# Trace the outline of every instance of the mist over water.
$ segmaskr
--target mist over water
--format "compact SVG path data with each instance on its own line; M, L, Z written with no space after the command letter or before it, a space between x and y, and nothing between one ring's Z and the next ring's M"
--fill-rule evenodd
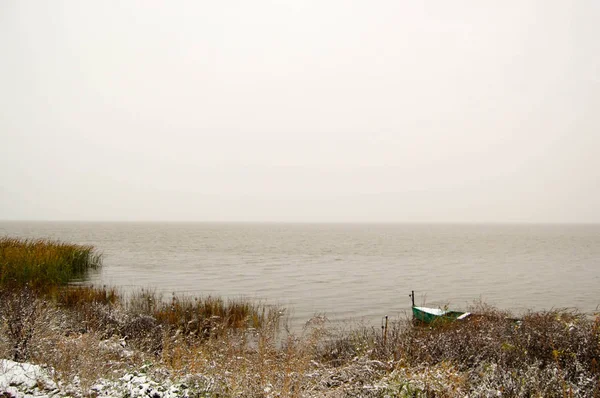
M402 224L256 224L230 223L134 223L0 222L0 235L55 239L96 246L104 255L104 268L90 278L93 283L118 286L126 291L142 287L151 287L168 295L173 292L195 295L216 295L235 298L242 297L283 305L290 311L292 324L300 325L315 314L323 314L333 321L364 320L377 325L383 315L402 316L410 307L409 292L415 289L418 303L433 306L448 304L461 310L479 298L490 304L513 310L575 307L582 311L593 312L600 304L600 225L500 225Z

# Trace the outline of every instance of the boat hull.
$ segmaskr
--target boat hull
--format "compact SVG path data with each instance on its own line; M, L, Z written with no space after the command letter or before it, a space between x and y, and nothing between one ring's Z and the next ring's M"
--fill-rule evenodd
M436 309L421 307L412 307L413 317L416 321L428 324L440 322L448 322L457 320L461 320L467 317L470 313L466 312L454 311L445 311L440 309Z

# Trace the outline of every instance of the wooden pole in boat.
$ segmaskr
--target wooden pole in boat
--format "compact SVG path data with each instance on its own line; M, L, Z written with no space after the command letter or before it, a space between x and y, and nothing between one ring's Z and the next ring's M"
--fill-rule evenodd
M385 319L385 323L384 340L384 346L386 345L387 339L388 320L388 316L386 314Z
M415 317L415 313L414 309L415 305L414 290L412 290L410 296L412 300L412 306L411 310L413 322L414 325L416 319Z

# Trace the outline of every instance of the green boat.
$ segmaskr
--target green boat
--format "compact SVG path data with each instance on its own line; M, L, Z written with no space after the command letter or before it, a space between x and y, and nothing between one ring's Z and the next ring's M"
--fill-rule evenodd
M430 324L436 322L444 322L460 320L467 318L470 314L469 312L455 311L442 309L438 308L418 307L414 305L414 290L410 296L412 299L412 307L413 319L426 324Z

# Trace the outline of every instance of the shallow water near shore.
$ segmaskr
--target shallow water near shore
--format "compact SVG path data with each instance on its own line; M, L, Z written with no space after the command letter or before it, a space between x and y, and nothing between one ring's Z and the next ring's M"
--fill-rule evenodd
M416 290L416 303L463 309L478 299L501 308L515 311L573 307L585 312L594 312L600 304L600 225L330 224L172 223L12 222L0 222L0 235L20 237L57 239L74 243L94 245L104 256L104 268L89 277L91 282L119 287L126 291L148 286L166 294L213 295L235 298L243 297L283 306L290 311L292 324L298 326L317 313L334 321L362 320L378 326L383 316L404 317L410 313L410 290Z

